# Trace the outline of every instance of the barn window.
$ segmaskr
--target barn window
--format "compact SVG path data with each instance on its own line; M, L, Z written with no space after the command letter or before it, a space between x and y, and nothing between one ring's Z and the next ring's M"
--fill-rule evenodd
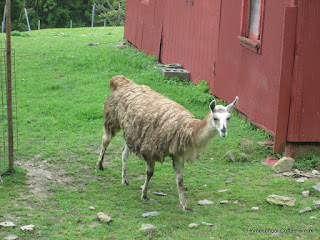
M241 27L241 32L239 37L238 37L240 41L242 46L246 47L258 53L261 53L262 28L263 24L264 8L264 0L242 0L242 4Z
M141 3L145 5L149 5L149 1L151 0L141 0Z

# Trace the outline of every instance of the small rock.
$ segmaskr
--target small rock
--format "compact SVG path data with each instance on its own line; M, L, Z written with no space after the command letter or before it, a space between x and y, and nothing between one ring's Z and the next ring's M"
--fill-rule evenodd
M248 156L246 154L242 153L240 155L241 162L247 162L248 160Z
M274 164L272 168L276 173L280 173L290 171L292 170L294 163L294 159L288 157L284 157L282 158Z
M119 49L123 49L126 48L126 45L117 45L116 47Z
M224 182L228 184L229 183L235 182L234 181L234 179L233 178L229 178Z
M283 172L282 175L286 177L289 177L293 176L294 173L292 172Z
M312 211L312 209L313 208L308 207L304 208L304 209L299 211L299 214L310 211Z
M312 170L312 172L311 173L315 175L318 175L319 173L319 171L317 170Z
M242 138L240 142L240 146L243 148L245 148L251 146L254 142L254 141L244 138Z
M212 223L202 222L203 225L209 226L213 226L213 224Z
M294 172L299 175L301 175L302 172L300 170L296 169L295 168Z
M239 202L240 201L236 200L232 203L237 204L239 204Z
M142 224L141 228L138 230L149 234L150 234L150 233L158 231L159 229L153 225L149 224Z
M33 231L35 226L33 225L28 225L20 227L21 230L25 232L28 231Z
M250 209L258 211L259 209L259 207L253 207Z
M4 221L6 222L1 222L0 225L2 227L7 227L10 228L8 227L12 228L16 227L16 223L15 225L14 223L9 221Z
M227 200L224 200L220 201L220 204L227 204L231 201Z
M91 210L95 210L95 207L91 206L88 208Z
M62 31L60 34L61 35L65 35Z
M320 209L320 200L316 201L313 201L313 202L315 209Z
M19 238L18 236L14 235L10 235L4 238L6 240L15 240Z
M314 216L310 216L310 219L316 219L318 218Z
M232 190L230 189L219 189L218 192L221 193L226 192Z
M210 205L215 203L209 200L205 199L203 200L198 201L198 205Z
M234 151L230 151L226 153L225 157L229 158L232 162L236 162L236 155Z
M160 212L146 212L148 213L144 213L143 212L142 217L157 216L160 215Z
M190 228L197 228L201 225L195 223L191 223L187 226Z
M309 197L310 191L303 191L302 194L303 199L304 198L308 198Z
M102 222L108 223L112 221L111 217L106 214L102 212L98 212L100 213L97 213L97 218Z
M97 42L96 42L89 42L88 45L91 46L96 46L101 44Z
M154 195L161 196L167 196L167 194L162 192L153 192Z
M271 204L273 204L285 206L295 206L295 203L296 199L294 198L282 196L276 195L272 194L274 195L271 195L267 197L267 201Z
M302 183L308 180L306 177L304 177L296 179L297 184L298 183Z
M315 185L311 187L315 189L315 190L320 192L320 182L319 182Z
M46 177L48 180L52 180L52 177L50 175L46 175Z

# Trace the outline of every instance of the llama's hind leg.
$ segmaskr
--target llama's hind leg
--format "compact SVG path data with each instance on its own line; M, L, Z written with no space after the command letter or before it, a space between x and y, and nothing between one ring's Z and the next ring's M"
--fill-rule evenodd
M149 199L147 197L147 191L149 182L154 173L155 162L153 161L149 161L147 162L146 163L146 175L145 182L142 189L142 193L141 200L145 200Z
M127 161L129 154L129 149L127 145L127 143L124 147L122 154L122 184L125 185L129 185L129 182L127 178L126 171Z
M112 134L107 131L106 130L104 127L104 134L102 138L102 142L101 149L97 164L96 164L99 169L101 170L105 169L103 167L103 165L104 156L106 149L110 143L112 138Z
M180 203L183 209L183 211L187 212L191 212L192 210L187 207L186 201L184 196L183 185L183 174L184 166L183 162L182 162L178 160L174 160L173 163L174 170L176 175L176 181L177 187Z

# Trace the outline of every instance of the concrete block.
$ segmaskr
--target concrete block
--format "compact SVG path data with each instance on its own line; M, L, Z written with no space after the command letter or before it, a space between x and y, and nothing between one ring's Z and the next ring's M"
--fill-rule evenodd
M190 80L190 72L186 70L182 69L177 69L165 68L161 68L160 71L162 72L163 76L170 77L179 77L181 79L186 80Z

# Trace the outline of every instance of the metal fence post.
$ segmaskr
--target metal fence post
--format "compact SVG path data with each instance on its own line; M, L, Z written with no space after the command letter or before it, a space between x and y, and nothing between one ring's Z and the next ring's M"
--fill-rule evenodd
M6 16L6 6L5 4L3 17L2 26L2 33L4 33L5 26Z
M6 68L7 76L7 105L8 127L8 133L9 161L9 171L12 172L14 171L14 148L13 143L14 145L13 138L13 124L12 103L12 79L11 58L11 2L10 0L6 0L7 9L6 20L6 29L7 51L7 70Z
M95 5L93 5L92 14L92 20L91 27L93 27L94 23L94 19L95 9Z
M27 10L25 7L25 14L27 22L29 32L30 31L31 31L30 25L27 12Z

